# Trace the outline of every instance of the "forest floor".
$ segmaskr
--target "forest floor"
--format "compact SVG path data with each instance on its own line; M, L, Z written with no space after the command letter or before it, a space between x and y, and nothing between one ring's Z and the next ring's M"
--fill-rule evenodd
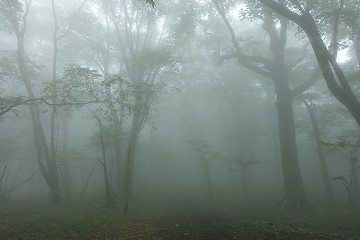
M131 207L137 210L133 210L125 217L120 208L113 209L73 207L47 207L0 205L0 239L99 239L142 239L147 240L158 239L181 240L191 239L218 240L222 239L259 240L308 240L313 239L319 240L342 239L346 240L355 239L360 239L360 235L355 230L346 214L335 214L329 215L312 212L296 212L286 213L270 210L236 211L231 208L223 208L222 204L206 203L190 203L157 204L152 205L141 203L133 203Z

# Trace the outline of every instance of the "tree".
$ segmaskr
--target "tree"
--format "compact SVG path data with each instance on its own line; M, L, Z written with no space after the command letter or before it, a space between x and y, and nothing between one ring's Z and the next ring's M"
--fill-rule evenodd
M106 131L106 129L104 128L100 117L97 116L96 113L93 113L93 116L96 120L98 124L99 130L98 134L93 135L93 139L96 144L96 145L100 145L102 160L98 159L99 163L102 165L103 169L104 180L105 186L105 207L111 208L114 206L113 193L110 182L109 172L107 164L106 152L106 148L109 142L111 135L111 131Z
M129 174L124 174L130 178L124 180L124 184L130 188L125 189L125 198L132 196L134 173L134 166L136 148L138 141L139 135L146 123L153 105L159 94L166 85L165 77L172 73L170 70L174 60L170 50L171 48L171 42L165 41L164 37L167 29L167 17L163 16L165 21L160 32L158 30L158 21L155 16L154 12L147 12L142 9L133 2L124 1L120 3L109 0L103 0L100 5L114 26L117 39L117 48L122 69L120 69L121 74L130 80L131 84L130 94L132 101L132 107L130 125L130 130L127 149L132 152L127 154L129 162L126 159L125 169L130 170Z
M311 44L316 57L323 76L331 93L336 97L338 101L346 107L352 115L359 126L360 126L360 103L348 82L343 70L337 61L337 54L339 50L338 31L342 13L345 5L345 1L330 1L326 3L320 4L310 1L299 1L295 0L287 1L259 0L263 5L268 7L278 14L297 24L305 33ZM322 36L319 26L320 22L316 15L317 11L326 6L327 5L333 7L334 13L332 16L332 33L331 46L328 48L325 41Z
M249 168L256 165L264 163L265 162L258 161L258 160L246 157L245 154L240 154L242 155L238 157L240 158L232 159L225 159L225 160L227 163L235 165L235 167L233 167L229 168L233 171L237 171L241 172L242 178L242 183L244 194L245 196L247 209L250 210L250 201L249 197L247 184L246 179L246 173L248 169Z
M269 42L272 59L268 59L262 56L245 54L234 30L226 16L226 9L224 4L219 1L215 0L213 2L217 11L222 18L230 33L232 43L235 50L231 53L220 53L219 57L222 61L231 59L235 59L244 67L266 78L270 78L274 85L277 97L276 105L278 114L280 149L285 190L285 200L288 206L292 208L299 207L304 208L309 206L308 200L305 194L301 176L296 142L294 117L292 104L293 98L304 91L311 86L316 77L312 76L301 85L296 88L291 89L289 85L289 74L290 70L296 67L306 57L306 46L302 51L300 57L291 63L287 63L285 59L285 47L287 42L288 22L285 18L278 18L270 12L266 11L262 11L259 13L252 13L250 7L249 14L253 17L257 17L263 22L261 26L269 36ZM276 24L281 26L277 28Z
M334 206L334 198L332 189L330 181L330 178L326 161L325 153L323 147L323 142L319 126L318 121L315 114L315 105L312 101L311 96L303 94L305 95L305 97L301 95L299 97L302 101L309 115L312 126L316 144L316 149L318 157L320 164L321 171L321 175L325 190L326 196L326 205L328 209L332 209Z
M208 191L210 201L214 199L213 188L211 183L209 166L211 161L224 159L223 158L223 156L219 153L212 150L207 141L203 140L199 140L192 138L194 139L186 141L197 153L201 161L203 170L205 174ZM191 136L194 137L193 133L191 133Z
M32 0L25 0L24 5L19 1L15 0L2 0L0 3L0 8L1 14L6 20L9 26L9 31L14 32L17 39L17 62L22 82L23 82L25 86L30 99L35 99L36 97L31 82L31 78L28 70L29 66L26 60L27 58L25 48L25 34L28 27L27 22L27 18ZM37 155L40 172L44 177L51 192L52 200L53 204L61 204L61 196L59 182L59 175L55 159L52 158L50 149L47 144L45 134L41 120L40 112L37 106L33 104L29 105L33 127L35 144L37 151Z
M51 113L50 138L50 147L51 157L53 162L60 162L57 158L58 155L56 137L56 123L58 111L60 106L57 105L58 101L58 90L59 90L56 86L58 77L57 74L58 57L59 49L58 43L68 34L74 22L76 17L79 13L84 4L87 0L83 1L81 5L75 12L71 19L69 24L65 27L59 26L56 10L55 4L55 0L51 0L52 13L53 17L54 27L54 31L52 37L53 48L52 69L51 100L53 104ZM71 197L70 196L70 191L71 187L70 176L67 159L65 158L67 149L66 148L67 144L64 141L64 150L63 159L61 159L62 164L63 168L62 170L64 174L62 174L63 179L62 180L64 188L65 201L69 202ZM64 137L68 133L64 132ZM64 130L68 128L65 126ZM68 139L63 139L66 141Z

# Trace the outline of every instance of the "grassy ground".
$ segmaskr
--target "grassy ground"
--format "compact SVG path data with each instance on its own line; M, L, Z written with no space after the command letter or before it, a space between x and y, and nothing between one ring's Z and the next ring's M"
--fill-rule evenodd
M113 209L74 207L43 207L16 205L0 205L0 239L131 239L240 239L255 240L298 239L342 239L347 240L360 238L346 213L340 213L328 215L314 212L282 212L265 208L249 211L237 208L230 204L202 202L195 203L170 203L160 202L154 203L136 202L131 205L131 212L125 217L119 208Z

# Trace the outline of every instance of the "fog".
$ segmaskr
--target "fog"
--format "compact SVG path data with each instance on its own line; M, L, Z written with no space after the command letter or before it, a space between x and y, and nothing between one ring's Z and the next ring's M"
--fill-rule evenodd
M153 7L150 1L130 0L124 1L90 0L85 1L1 0L0 5L0 94L1 115L0 128L0 200L1 204L16 203L30 203L46 205L77 205L114 208L131 209L134 201L206 202L211 201L230 203L249 210L265 207L282 211L288 209L319 209L326 212L346 208L350 205L358 209L360 201L359 165L358 161L360 144L359 135L360 112L359 93L359 16L345 18L352 9L359 9L358 1L350 1L343 6L332 0L325 8L321 3L309 6L313 22L293 19L276 8L267 8L264 1L200 1L192 0L156 1ZM301 10L289 3L287 10L295 14L301 14ZM317 26L318 35L313 35L309 28ZM298 1L305 6L308 1Z

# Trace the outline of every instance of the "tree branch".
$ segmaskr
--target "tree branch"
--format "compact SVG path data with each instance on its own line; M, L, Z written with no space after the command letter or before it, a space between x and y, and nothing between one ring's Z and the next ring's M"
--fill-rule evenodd
M39 171L39 169L34 172L33 173L30 177L18 183L10 188L3 192L3 194L6 194L12 191L23 184L31 181Z
M46 100L47 99L41 98L36 98L32 99L29 99L12 104L0 112L0 116L1 116L10 111L14 108L21 105L25 105L29 103L38 102L42 102L49 106L77 106L86 105L94 103L105 103L109 101L111 99L98 100L82 102L77 102L59 103L51 103Z
M333 31L332 42L331 44L333 48L333 53L332 55L335 60L337 58L338 50L339 50L338 35L339 26L341 14L344 7L344 0L340 0L340 5L338 10L337 8L337 10L334 22Z
M77 9L72 17L72 18L69 24L65 30L61 35L56 37L56 40L60 40L67 35L71 28L74 23L76 17L79 13L82 8L87 1L88 0L84 0L78 9Z
M296 97L298 95L302 93L311 87L317 80L321 74L320 68L317 68L311 75L307 81L306 81L302 84L294 88L291 92L292 97Z
M288 67L289 69L293 69L295 67L303 61L307 55L307 51L306 51L308 47L310 44L310 42L307 42L302 48L301 54L294 62L289 64Z
M3 170L3 172L0 178L0 183L1 183L5 174L5 173L7 166L6 164Z
M307 13L307 12L301 5L297 0L290 0L290 2L292 2L300 12L304 15L308 14Z
M298 23L301 21L302 15L300 15L290 10L285 6L276 2L277 1L269 0L258 0L261 2L266 6L281 15L296 23ZM301 11L301 9L299 9L304 15L306 12L305 10ZM297 1L292 1L296 6Z
M248 56L235 53L230 54L217 56L220 58L218 65L222 63L224 60L237 59L240 65L265 77L270 77L270 72L265 70L258 66L254 64L258 63L263 64L265 68L269 68L271 64L272 63L268 60L259 56Z
M97 159L100 164L104 167L104 162L102 162L99 158Z
M225 14L224 8L221 2L217 0L213 0L215 7L219 14L222 18L230 33L232 42L235 48L236 52L232 54L220 56L223 60L231 59L235 58L239 60L238 61L242 66L263 76L268 77L270 76L270 72L264 70L258 66L253 64L256 63L260 63L265 66L264 67L269 69L271 66L271 61L259 56L249 56L242 54L241 48L236 38L236 35L234 30L228 20Z

